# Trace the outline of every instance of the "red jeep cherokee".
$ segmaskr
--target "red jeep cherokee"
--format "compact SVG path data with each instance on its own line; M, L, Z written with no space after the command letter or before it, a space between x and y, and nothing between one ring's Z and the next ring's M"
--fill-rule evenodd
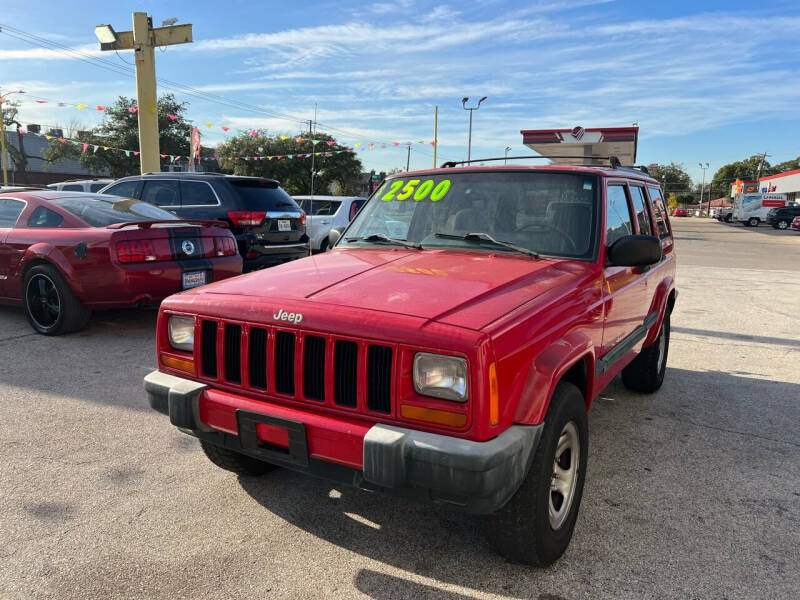
M638 169L567 166L525 167L445 168L392 175L371 198L330 252L172 296L161 304L157 335L158 369L146 377L145 386L152 408L169 415L172 424L197 437L212 463L242 474L261 474L279 465L366 488L406 495L489 516L488 536L498 551L511 560L537 565L549 565L565 551L573 532L587 469L587 411L593 400L620 371L626 387L646 394L658 390L664 379L669 340L669 316L676 298L673 238L658 182Z

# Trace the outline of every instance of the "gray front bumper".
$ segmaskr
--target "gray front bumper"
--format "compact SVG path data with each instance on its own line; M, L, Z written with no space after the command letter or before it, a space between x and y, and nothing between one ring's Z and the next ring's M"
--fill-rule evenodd
M498 510L511 498L525 478L537 447L543 426L513 425L490 441L478 442L389 425L374 424L363 439L363 472L307 457L302 461L291 460L259 447L238 436L209 429L198 418L197 400L205 385L155 371L145 377L144 385L151 407L169 416L171 423L186 432L232 450L291 469L366 488L454 506L471 513L484 514ZM265 415L269 414L269 405L265 404Z

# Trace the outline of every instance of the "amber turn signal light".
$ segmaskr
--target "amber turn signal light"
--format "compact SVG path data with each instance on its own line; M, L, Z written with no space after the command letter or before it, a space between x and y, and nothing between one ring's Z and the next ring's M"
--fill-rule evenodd
M410 419L454 427L463 427L467 421L467 415L463 413L459 413L410 405L401 405L401 414L403 418Z
M165 366L193 374L195 373L195 368L193 360L180 358L161 354L161 363Z
M496 363L492 363L489 368L489 415L490 425L494 426L498 424L499 420L499 390L496 369Z

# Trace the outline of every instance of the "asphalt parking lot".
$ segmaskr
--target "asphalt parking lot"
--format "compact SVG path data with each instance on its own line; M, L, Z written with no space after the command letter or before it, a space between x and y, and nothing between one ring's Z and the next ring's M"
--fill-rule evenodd
M59 598L443 598L453 600L496 598L792 598L800 591L800 234L727 225L703 219L675 219L680 294L673 318L668 370L663 390L651 397L636 396L615 381L596 402L590 414L589 471L575 536L565 556L550 569L536 570L506 562L488 549L480 534L481 521L453 512L337 486L281 470L260 478L241 478L214 468L191 440L146 406L141 380L154 366L154 312L133 311L96 315L87 331L54 339L33 334L19 309L0 307L0 461L0 599Z

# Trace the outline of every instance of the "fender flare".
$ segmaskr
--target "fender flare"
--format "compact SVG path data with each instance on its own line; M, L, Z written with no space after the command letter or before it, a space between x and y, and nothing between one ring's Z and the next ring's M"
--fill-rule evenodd
M658 312L658 318L649 331L642 347L647 347L653 343L657 337L668 309L667 305L670 297L675 291L674 279L670 276L659 282L659 285L653 297L650 309L647 313Z
M21 288L23 281L23 274L32 261L43 261L55 267L66 281L74 293L79 299L83 297L83 289L80 283L74 268L61 251L51 244L46 242L41 242L28 247L25 253L15 269L15 276L19 278Z
M541 351L532 362L522 389L514 420L518 423L534 425L542 422L556 387L562 378L575 364L584 359L588 361L585 377L585 387L584 394L588 411L593 394L595 360L594 353L594 346L590 338L583 332L574 331Z

